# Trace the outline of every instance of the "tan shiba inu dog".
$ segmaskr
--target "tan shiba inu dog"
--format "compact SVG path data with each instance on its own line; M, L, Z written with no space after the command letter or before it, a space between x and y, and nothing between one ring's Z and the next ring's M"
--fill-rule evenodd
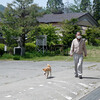
M49 74L51 78L51 67L48 63L47 66L47 67L43 69L44 73L44 76L45 74L48 79Z

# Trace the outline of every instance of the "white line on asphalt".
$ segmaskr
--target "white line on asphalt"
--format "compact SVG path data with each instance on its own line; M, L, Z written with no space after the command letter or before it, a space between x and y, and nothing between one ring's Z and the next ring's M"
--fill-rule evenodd
M94 84L89 83L91 84L88 85L93 86Z
M8 95L4 97L9 98L13 96L11 95Z
M91 88L89 86L83 83L77 83L80 85L86 88Z
M56 91L56 92L68 100L72 100L72 97L68 96L65 95L60 93L61 92Z
M79 93L75 92L71 92L76 95Z
M66 99L71 100L72 100L72 97L66 96L65 97Z
M41 85L43 84L39 85L41 87L44 85Z
M52 84L52 82L48 82L48 84Z
M63 83L68 83L66 81L62 81L54 80L52 81Z
M23 92L18 92L21 94Z
M35 88L31 87L30 86L29 90L33 90Z

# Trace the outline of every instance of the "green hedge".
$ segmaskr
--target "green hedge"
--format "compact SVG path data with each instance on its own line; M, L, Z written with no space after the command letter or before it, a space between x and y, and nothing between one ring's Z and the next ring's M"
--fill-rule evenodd
M0 44L0 55L2 56L4 53L4 44Z
M25 43L25 48L26 52L33 52L35 50L36 46L34 43Z
M13 55L6 53L5 52L2 56L3 59L12 59L13 57Z

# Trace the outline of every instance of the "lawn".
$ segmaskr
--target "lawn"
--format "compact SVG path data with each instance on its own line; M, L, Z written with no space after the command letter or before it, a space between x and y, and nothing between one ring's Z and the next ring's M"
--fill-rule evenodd
M72 61L73 59L73 57L67 56L63 56L59 55L57 56L46 56L36 57L28 58L20 57L20 60L24 60L35 61ZM99 47L91 46L87 46L87 53L88 53L87 57L84 57L84 61L89 61L96 62L100 62L100 45ZM5 55L4 57L0 57L1 60L13 60L13 56L11 55ZM17 60L17 59L16 58L16 60Z

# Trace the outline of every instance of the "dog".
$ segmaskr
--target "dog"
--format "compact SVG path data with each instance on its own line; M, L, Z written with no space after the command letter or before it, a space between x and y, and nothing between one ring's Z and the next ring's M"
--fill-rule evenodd
M44 74L48 79L49 74L51 78L51 67L48 63L47 66L47 67L43 69L44 73Z

